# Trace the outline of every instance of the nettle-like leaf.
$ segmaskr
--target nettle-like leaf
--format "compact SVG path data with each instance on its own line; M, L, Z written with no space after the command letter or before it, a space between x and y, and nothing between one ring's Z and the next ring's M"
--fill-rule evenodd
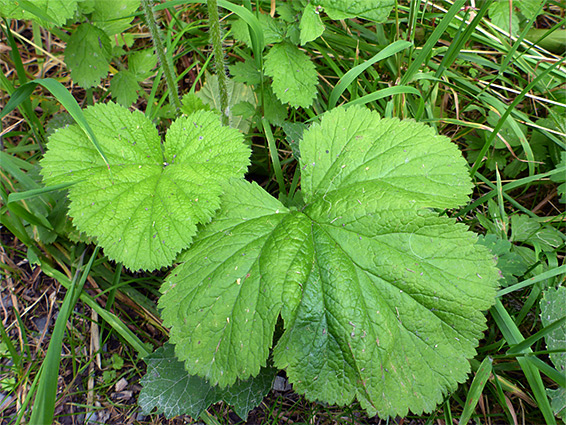
M450 208L465 204L472 187L464 161L456 146L421 123L381 118L375 113L360 107L334 109L305 132L300 143L303 199L307 202L300 208L287 208L256 184L236 180L226 189L220 214L200 232L191 248L180 257L181 263L165 281L160 304L165 325L171 328L170 337L188 372L225 386L258 373L270 354L275 325L281 314L285 330L273 349L274 365L285 370L294 389L310 399L345 405L357 399L370 415L405 415L409 408L414 412L430 411L470 372L469 362L485 327L484 311L493 304L498 273L490 250L476 243L476 236L454 220L437 214L429 208Z
M48 151L42 161L44 181L49 185L68 182L75 183L69 190L70 205L69 212L76 227L90 236L95 236L109 258L122 262L131 270L142 269L150 270L170 265L177 254L191 243L197 224L208 222L220 205L221 183L230 178L243 176L249 162L250 149L243 144L243 136L236 130L220 125L217 115L211 112L199 111L176 120L169 128L163 146L154 124L140 112L132 112L113 103L96 105L85 110L85 116L109 162L109 169L91 142L79 127L75 125L57 131L49 138Z
M114 75L110 83L110 91L113 99L123 106L128 107L136 101L138 97L138 91L140 88L138 81L134 73L129 70L121 70Z
M277 97L284 103L288 103L294 107L301 107L306 108L312 105L314 99L317 93L317 85L318 79L316 69L314 64L307 55L296 46L288 42L284 42L273 46L265 58L265 73L273 79L273 90Z
M359 17L377 22L384 22L395 5L395 0L315 0L314 4L323 8L330 18L336 20Z
M92 87L100 83L100 80L107 75L109 63L111 56L111 49L110 40L104 31L88 23L83 23L77 27L69 39L65 51L65 62L71 71L71 77L76 83L85 88Z
M140 393L138 401L144 414L155 413L164 413L167 419L183 414L196 418L212 404L223 401L233 406L235 412L245 420L250 410L257 406L267 394L271 388L276 372L273 367L262 368L261 372L257 376L246 381L240 381L230 387L225 388L213 387L205 380L197 376L192 376L187 373L182 362L175 357L173 346L167 344L144 359L148 367L147 373L141 380L143 387Z

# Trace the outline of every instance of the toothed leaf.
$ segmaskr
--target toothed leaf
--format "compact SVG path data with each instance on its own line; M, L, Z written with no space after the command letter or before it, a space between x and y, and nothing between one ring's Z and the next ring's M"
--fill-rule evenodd
M429 208L454 208L466 202L472 186L464 160L455 145L422 124L381 118L365 108L335 109L305 131L300 146L303 196L307 203L298 209L287 208L254 183L235 181L226 188L220 213L197 237L194 244L180 257L181 263L164 282L160 306L178 356L189 372L224 386L257 374L267 361L277 320L281 314L285 330L273 350L275 366L285 369L294 389L312 399L348 406L356 398L370 415L393 416L430 411L469 374L469 364L486 324L483 312L493 304L498 273L491 252L477 243L475 235L449 217L439 216Z
M138 96L137 92L140 87L135 75L130 70L122 70L115 74L112 79L110 85L110 91L112 96L117 102L123 106L128 107L132 105L137 100Z
M74 125L57 131L49 138L48 151L42 161L44 181L49 185L70 182L75 183L69 190L70 205L69 212L76 227L90 236L95 236L109 258L119 261L132 270L141 269L151 270L170 265L177 254L191 243L197 224L208 222L218 207L222 182L232 177L242 176L248 164L249 152L240 133L233 129L222 127L214 113L202 111L177 119L168 130L163 147L155 126L140 112L132 112L113 103L96 105L85 110L85 116L109 162L110 170L79 126Z
M265 58L265 73L273 78L273 90L277 97L284 103L288 103L295 108L300 107L307 108L312 104L317 92L317 83L318 79L314 63L310 59L304 52L300 51L298 47L285 42L273 46Z
M84 23L77 27L69 39L65 52L65 62L71 71L71 77L76 83L85 88L93 87L100 83L100 80L107 75L109 63L111 56L111 50L110 41L107 35L100 29L88 23Z

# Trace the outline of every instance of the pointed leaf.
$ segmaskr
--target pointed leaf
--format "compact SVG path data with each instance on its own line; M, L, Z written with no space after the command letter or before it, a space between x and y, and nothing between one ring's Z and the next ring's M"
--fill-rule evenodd
M284 42L273 46L269 53L265 56L265 73L273 78L273 90L277 97L284 103L288 103L295 108L300 107L307 108L312 104L317 92L317 83L318 79L314 63L310 59L307 55L292 44Z
M107 154L110 170L82 131L75 125L59 130L52 135L48 144L49 149L42 161L42 173L47 184L76 183L69 191L71 202L69 212L76 227L91 236L95 236L109 258L122 262L130 269L154 269L171 264L178 252L190 244L198 223L208 222L218 207L222 181L243 175L248 164L249 150L243 143L243 137L235 130L221 126L215 113L202 111L177 119L169 128L162 151L160 138L155 127L142 113L129 111L115 104L97 105L84 111L86 119L96 134L100 144Z

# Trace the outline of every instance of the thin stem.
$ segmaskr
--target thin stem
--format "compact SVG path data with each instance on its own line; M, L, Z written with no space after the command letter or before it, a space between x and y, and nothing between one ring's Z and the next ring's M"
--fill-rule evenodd
M166 50L163 43L156 17L153 10L153 0L141 0L141 4L156 52L164 74L169 93L170 103L175 106L177 110L181 108L181 103L176 82L175 81L175 74L173 64L171 59L171 55L166 54Z
M224 60L224 54L222 46L222 40L218 10L217 0L207 0L209 19L210 36L212 45L216 71L219 86L220 104L222 119L222 123L225 125L229 125L228 99L228 94L226 76L226 72Z

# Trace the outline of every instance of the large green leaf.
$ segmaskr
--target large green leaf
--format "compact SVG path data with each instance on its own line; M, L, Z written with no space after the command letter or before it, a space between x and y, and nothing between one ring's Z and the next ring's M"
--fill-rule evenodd
M273 90L277 97L284 103L288 103L294 107L300 107L307 108L312 104L317 92L317 83L318 79L314 63L310 59L309 57L296 46L287 42L283 42L272 47L270 51L265 58L265 73L273 78Z
M273 349L275 366L285 369L295 389L311 399L346 405L356 398L370 414L405 416L409 408L414 412L431 411L469 372L468 358L473 357L486 323L482 312L493 304L498 273L491 254L466 227L445 216L440 217L429 208L454 208L466 202L471 186L464 160L454 145L422 124L381 118L376 114L360 107L336 108L305 132L301 145L302 192L307 204L298 209L286 207L254 183L233 182L224 193L220 214L201 232L164 285L160 304L165 325L171 328L171 341L176 344L176 352L188 371L224 386L257 374L268 358L277 319L282 315L285 331Z
M95 133L109 163L109 169L80 127L75 125L57 131L49 138L48 151L42 161L44 179L47 184L74 183L69 192L71 202L69 212L74 224L79 230L96 237L108 256L132 269L154 269L171 264L178 252L190 244L198 223L208 222L218 207L222 182L232 177L242 176L248 164L249 150L244 144L242 135L236 130L221 126L216 115L211 112L202 111L177 119L169 129L163 147L155 126L140 112L132 112L113 103L96 105L85 110L85 117Z
M211 405L220 401L224 401L233 406L234 410L241 418L246 419L249 411L258 405L271 389L276 370L271 367L263 368L259 375L246 381L238 381L235 385L225 388L213 387L205 380L197 376L192 376L187 373L182 362L176 359L173 346L167 344L144 359L148 367L147 373L141 380L143 387L137 401L146 415L156 409L155 413L163 413L169 418L183 414L196 418Z

